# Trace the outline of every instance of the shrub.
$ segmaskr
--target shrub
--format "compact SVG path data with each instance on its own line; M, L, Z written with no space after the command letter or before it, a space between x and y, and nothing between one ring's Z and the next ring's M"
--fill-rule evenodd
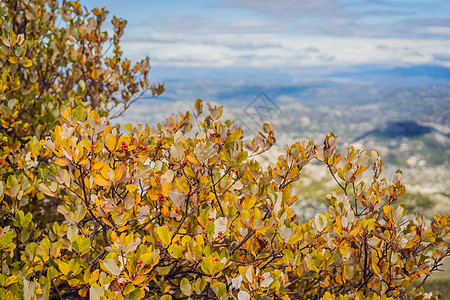
M338 296L380 298L393 297L398 298L423 297L423 290L411 288L413 280L428 277L449 253L450 216L437 216L428 228L421 216L411 219L405 218L406 207L393 205L405 190L399 170L390 185L380 177L383 163L377 153L349 149L344 164L340 166L340 155L335 153L336 137L328 134L322 147L305 141L289 146L276 164L265 169L250 155L266 150L274 141L272 125L264 124L263 132L245 150L241 128L235 128L229 120L221 121L222 108L208 106L208 113L203 120L198 120L203 108L201 99L196 101L197 113L192 116L189 112L153 129L147 125L125 126L129 134L123 134L95 112L79 108L66 110L63 123L42 144L54 154L57 167L45 177L49 180L39 186L42 192L59 200L58 210L66 221L49 227L49 235L39 243L29 243L22 257L26 264L44 270L49 263L52 285L77 288L81 296L140 299L217 298L317 298L330 299ZM299 224L290 206L299 198L292 190L292 183L300 178L301 170L313 159L323 163L341 188L327 196L330 209L304 224ZM372 170L372 181L367 184L357 179L367 170ZM195 116L199 129L188 137Z
M30 241L41 241L46 234L49 224L62 219L57 211L55 199L46 198L35 188L40 184L45 173L54 168L50 159L50 153L42 148L39 141L60 123L60 116L66 107L86 106L97 110L100 115L113 118L120 115L147 90L156 95L163 91L163 85L150 85L148 80L149 62L147 58L133 65L129 60L122 57L120 42L126 21L113 17L113 33L107 34L102 28L108 11L96 8L90 13L76 1L38 0L0 1L0 189L1 208L0 213L0 226L2 230L2 248L0 252L2 259L0 285L12 291L12 285L21 284L23 275L26 280L40 276L31 268L29 274L22 269L21 253ZM1 288L0 299L13 299L12 293Z
M203 114L203 103L199 98L195 104L195 113L188 112L170 117L163 126L125 125L126 134L108 120L110 92L98 103L80 80L67 85L79 62L83 68L83 49L75 42L74 48L81 57L58 70L73 70L56 78L52 87L39 91L40 84L27 95L25 87L32 74L46 74L27 69L47 59L32 61L32 66L17 66L9 55L0 57L7 68L2 72L2 139L8 141L3 150L2 182L0 188L2 211L0 242L0 299L209 299L341 299L430 298L423 291L422 284L449 253L450 215L437 215L429 226L419 214L414 218L406 216L406 206L394 204L405 192L400 170L396 173L391 183L381 177L383 162L377 153L356 150L351 146L344 160L336 151L337 137L331 133L320 147L312 141L302 141L289 146L273 165L264 169L254 157L270 148L275 142L273 125L264 123L262 132L248 144L243 143L242 131L229 120L221 120L222 108L208 105ZM340 187L326 196L330 209L301 225L291 207L299 199L292 186L301 176L302 169L314 160L324 165ZM46 3L53 13L59 11L70 25L86 22L86 29L105 12L95 9L91 20L76 3L30 2L18 2L45 21ZM5 12L1 27L8 28L7 19L25 20L9 1L0 5ZM14 112L7 99L15 99L26 119L11 122ZM31 38L32 45L51 44L50 39ZM94 87L97 80L83 80L86 86ZM65 99L61 94L64 86L71 86ZM123 88L131 78L125 78L116 88ZM11 81L12 68L20 77ZM35 54L41 57L50 51L42 45L43 54ZM95 64L102 69L106 64Z

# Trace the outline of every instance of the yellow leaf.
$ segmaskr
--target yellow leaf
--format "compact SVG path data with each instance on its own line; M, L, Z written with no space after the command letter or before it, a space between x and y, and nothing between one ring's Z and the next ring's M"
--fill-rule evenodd
M144 282L147 278L148 277L144 274L140 273L138 273L138 275L134 277L133 282L132 280L133 285L137 286Z
M301 234L295 234L291 236L287 242L287 244L291 244L295 243L299 241L303 238Z
M100 169L100 173L104 178L108 180L112 180L113 178L113 172L114 171L110 170L110 166L108 164L104 164L104 166Z
M138 187L138 186L134 184L128 184L127 186L126 184L126 189L131 193L132 193L139 188Z
M164 185L161 191L162 194L168 194L172 189L173 188L172 183L167 183L169 184Z
M88 187L88 189L91 188L90 182L91 182L89 177L85 177L84 179L84 183L87 189Z
M126 167L121 163L120 162L114 170L114 181L116 181L116 182L121 180L126 171Z
M198 166L200 166L201 165L197 159L193 156L191 155L187 155L187 159L192 163Z
M84 159L80 161L79 162L80 165L84 165L90 162L89 161L86 157L86 159Z
M168 206L163 204L161 207L161 214L165 217L169 217L170 213L170 211L168 207Z
M255 205L256 201L256 196L252 195L245 198L242 204L243 209L248 211L249 210Z
M339 251L341 254L345 254L349 252L350 250L350 248L348 244L346 243L344 243L339 247Z
M328 300L332 299L331 296L332 295L328 292L325 292L325 293L322 298L322 300Z
M27 59L23 65L23 66L28 68L29 67L32 65L32 60Z
M319 272L319 270L313 263L309 263L308 266L309 269L316 272Z
M104 162L100 161L98 162L96 162L92 167L93 170L97 170L102 168L104 164Z
M167 225L165 225L158 228L157 229L157 234L159 238L165 245L169 245L172 237L173 236L173 232L169 232Z
M124 125L123 128L131 132L133 131L132 125L129 123L128 123Z
M373 258L372 261L372 268L375 274L377 275L381 274L381 270L380 269L375 261L375 258Z
M108 181L99 174L95 174L94 179L94 181L97 185L102 186L108 186L110 185L109 181Z
M392 216L392 212L393 208L392 206L384 206L383 209L386 214L390 217Z
M60 270L64 275L68 275L68 273L69 273L71 269L70 270L69 264L61 261L61 262L58 263L58 267Z
M66 118L66 119L70 116L72 116L72 109L73 108L69 107L64 111L64 118Z
M375 223L375 219L364 219L362 222L362 224L364 227L367 226L369 231L372 231Z
M358 222L354 228L349 232L349 235L354 236L355 236L359 233L362 226L362 222Z
M87 150L90 151L91 149L91 145L92 145L90 141L87 139L83 139L82 142L83 147Z
M102 221L107 225L112 228L114 228L114 226L110 221L105 218L102 218Z
M116 138L111 134L109 135L108 136L106 140L106 145L108 150L112 152L113 151L115 150L116 144Z

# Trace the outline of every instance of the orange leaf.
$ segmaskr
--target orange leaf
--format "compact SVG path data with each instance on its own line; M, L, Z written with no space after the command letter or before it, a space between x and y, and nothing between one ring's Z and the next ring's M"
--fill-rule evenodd
M66 159L68 158L63 158L57 157L54 162L56 162L54 163L60 166L67 166L71 164L70 160Z
M108 186L110 185L109 181L108 181L103 177L99 174L96 174L94 177L94 181L97 185L102 186Z

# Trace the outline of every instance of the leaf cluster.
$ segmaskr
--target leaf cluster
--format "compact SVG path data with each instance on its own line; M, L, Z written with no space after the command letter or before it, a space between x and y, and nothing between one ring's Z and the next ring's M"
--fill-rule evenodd
M432 297L423 291L422 285L431 273L438 270L444 258L450 255L450 215L437 215L429 225L420 215L409 217L405 206L395 204L405 191L400 170L390 182L381 177L384 163L378 154L349 148L344 158L336 152L337 137L331 132L321 146L312 141L301 141L287 147L275 163L263 168L256 156L271 148L275 141L273 124L266 124L250 143L244 143L241 128L222 118L222 108L196 100L195 111L173 115L157 126L127 124L121 129L111 124L111 108L122 105L119 115L148 88L156 95L164 88L148 85L148 58L132 67L122 56L119 42L126 22L113 17L113 36L101 30L107 11L98 9L88 11L76 1L21 1L0 2L0 61L1 67L0 98L1 127L0 170L0 298L5 299L236 299L422 299ZM299 198L292 185L301 178L303 169L313 160L327 169L340 188L325 196L330 208L304 224L300 223L291 207ZM105 48L108 43L112 49L109 57Z

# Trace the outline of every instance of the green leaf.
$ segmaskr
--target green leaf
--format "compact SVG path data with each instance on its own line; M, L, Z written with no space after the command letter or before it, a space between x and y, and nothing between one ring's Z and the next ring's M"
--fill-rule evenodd
M201 268L203 272L209 275L211 275L213 272L213 265L212 261L208 258L204 258L201 263Z
M29 211L25 216L22 210L21 209L18 213L19 222L22 227L28 227L32 219L32 215Z
M129 299L134 300L144 299L145 293L142 289L138 288L135 288L133 292L130 293L130 295ZM160 298L162 299L165 297ZM169 299L171 299L170 297Z
M224 264L220 261L218 262L216 262L213 267L213 273L216 274L220 272L224 267Z
M240 165L241 163L247 159L248 155L247 151L242 151L240 155L239 156L236 161L236 165Z
M72 276L76 276L77 275L83 270L78 259L71 259L69 263L69 267L72 272Z
M81 249L80 250L80 245L82 241L81 240L81 236L77 234L74 234L71 239L72 248L78 253L80 253Z
M435 242L435 236L434 238L432 229L427 229L422 236L422 240L427 242L431 242L431 243Z
M169 232L167 225L165 225L160 227L156 230L159 238L165 245L169 245L171 241L173 234L173 232Z
M22 46L18 46L14 49L16 50L14 51L16 56L19 57L21 56L23 51L23 47Z
M7 186L10 187L10 193L11 197L15 198L18 194L20 190L20 185L18 182L16 177L12 175L10 175L7 180Z
M225 296L227 291L225 283L221 282L214 282L212 285L212 289L218 298L221 299Z
M212 237L214 235L215 227L214 223L210 221L208 221L206 225L207 234Z
M89 251L90 239L86 238L85 238L81 241L80 248L80 255L84 255L85 254Z
M320 252L319 251L315 251L311 253L312 262L313 262L316 267L320 267L322 265L323 259L323 258Z
M236 130L234 130L229 133L231 133L230 137L229 135L226 141L227 143L236 141L236 140L240 139L242 135L242 131L238 129Z
M86 83L82 80L80 80L78 84L77 91L80 94L84 94L86 91Z
M168 249L169 254L173 257L176 258L184 258L183 247L179 245L173 244Z
M344 268L344 277L348 280L352 280L355 274L354 273L354 268L353 266L345 265Z
M83 106L78 106L72 110L72 115L78 120L82 120L83 116L85 112Z
M5 233L1 236L0 243L1 248L3 248L5 247L13 241L16 236L15 232L11 231Z
M129 294L135 290L135 286L131 283L127 284L127 285L123 291L124 296L125 295Z

